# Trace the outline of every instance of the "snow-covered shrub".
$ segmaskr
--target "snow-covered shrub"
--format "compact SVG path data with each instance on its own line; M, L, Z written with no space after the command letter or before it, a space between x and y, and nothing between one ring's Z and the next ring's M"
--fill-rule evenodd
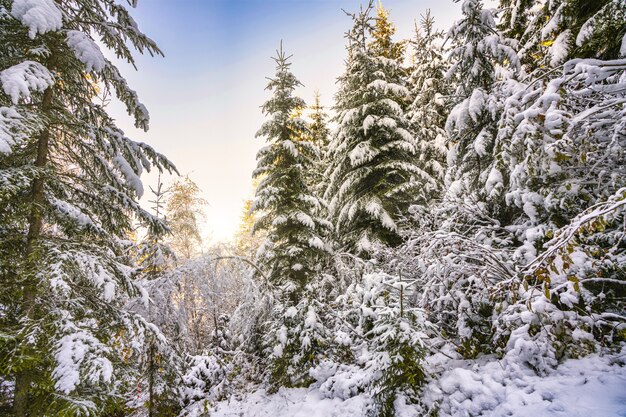
M415 290L410 293L408 300L411 306L422 309L433 327L428 330L434 338L430 343L437 344L447 341L455 344L459 353L466 357L475 357L482 353L492 353L496 347L492 343L493 331L491 321L495 305L492 295L496 284L515 277L514 267L508 251L502 247L507 234L496 226L487 226L487 221L467 226L464 231L459 225L469 216L461 210L457 211L453 220L446 220L449 214L444 210L431 214L426 211L416 209L415 219L418 229L408 234L405 245L385 254L387 268L401 272L406 279L414 282ZM472 213L473 218L478 218Z
M625 161L626 137L623 133L625 128L624 89L626 65L623 59L608 61L585 59L574 59L565 63L553 77L547 80L535 79L518 87L505 102L505 111L510 115L507 129L502 129L503 159L511 174L505 194L507 204L520 211L515 224L509 227L521 244L516 250L515 258L519 272L518 278L504 283L497 291L498 307L496 340L507 341L507 355L516 355L543 374L565 358L581 356L623 340L626 249L624 237Z
M377 377L373 382L373 388L372 393L376 403L376 415L383 416L395 416L395 402L399 394L406 400L415 404L419 403L419 389L425 381L427 376L422 363L426 350L424 341L427 337L423 330L426 326L422 311L415 308L407 308L390 303L386 306L377 308L378 317L371 332L371 344L374 351L372 358L366 368L371 367L376 370ZM394 289L402 293L401 287L403 283L394 282L387 285L394 285Z
M217 355L198 355L189 357L186 371L182 378L182 400L186 405L180 415L187 417L195 417L204 415L208 412L208 408L216 402L225 398L229 392L230 385L229 378L229 373L233 371L233 366L221 357Z
M609 346L624 340L625 321L620 313L624 307L624 295L626 252L624 225L626 202L626 190L622 189L606 201L593 206L574 218L570 224L556 231L553 238L545 245L546 249L526 268L524 277L513 282L510 288L503 289L509 298L501 305L506 306L497 318L498 338L508 338L507 355L516 355L537 370L545 373L549 367L554 367L561 359L582 356L594 351L601 346Z
M418 403L419 388L427 377L421 362L426 352L424 340L428 338L424 330L428 325L421 310L409 306L405 301L409 296L409 284L399 277L381 273L369 273L350 285L344 296L340 296L335 307L337 327L334 332L335 352L331 360L321 362L311 373L324 395L345 399L364 392L373 398L370 414L380 416L394 416L395 400L400 396L406 401Z
M306 387L313 381L309 373L310 369L316 366L322 358L328 348L329 331L324 324L325 307L323 303L324 298L315 286L309 285L302 291L297 291L298 300L294 303L294 297L290 296L296 289L283 286L277 288L286 295L276 299L268 328L266 340L266 351L270 359L269 381L274 390L282 386L291 387Z

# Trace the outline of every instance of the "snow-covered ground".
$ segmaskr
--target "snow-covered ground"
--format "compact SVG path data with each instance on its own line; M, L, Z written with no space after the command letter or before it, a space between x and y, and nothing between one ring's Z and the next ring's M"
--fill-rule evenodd
M365 416L365 408L369 401L365 396L354 397L347 400L323 398L319 390L315 389L298 388L286 389L282 388L275 394L267 395L264 390L259 390L251 394L241 401L232 401L218 403L217 407L209 414L213 417L253 416L258 417L360 417Z
M474 416L559 417L626 417L626 351L622 350L622 356L607 356L591 355L581 359L568 360L558 367L556 371L544 377L540 377L527 367L521 366L517 362L491 361L482 364L474 363L471 368L461 367L446 371L436 382L429 385L424 391L424 402L428 405L440 403L440 416Z
M424 390L424 402L426 406L439 407L439 416L472 416L559 417L626 417L626 368L624 364L626 351L622 351L622 356L605 356L593 355L580 359L568 360L552 373L543 377L538 376L529 369L493 360L481 364L476 362L445 371L439 379L430 383ZM243 416L270 417L363 417L370 402L366 393L346 400L325 398L317 388L283 389L269 396L263 389L250 394L242 400L221 401L209 414L213 417L239 417ZM397 417L418 417L417 409L396 402Z

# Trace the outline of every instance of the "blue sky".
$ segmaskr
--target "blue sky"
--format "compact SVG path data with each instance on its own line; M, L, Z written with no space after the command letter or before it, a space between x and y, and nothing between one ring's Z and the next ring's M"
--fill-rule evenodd
M361 2L353 0L140 0L138 7L132 13L140 28L157 42L165 54L165 58L138 57L138 73L128 65L120 65L122 72L151 113L151 130L147 133L137 131L118 105L112 105L111 112L129 137L149 143L172 160L183 174L188 174L202 188L204 197L208 202L206 232L216 240L228 238L237 228L244 200L252 195L251 173L255 166L255 153L264 144L253 136L264 119L259 108L267 97L266 78L274 73L272 57L282 38L286 52L293 54L292 70L305 86L298 92L307 102L311 101L315 90L320 90L324 104L330 106L335 89L335 79L341 74L345 53L343 36L350 26L350 19L340 10L357 11ZM390 10L392 19L398 26L398 38L409 37L415 20L430 7L438 27L447 28L460 16L460 5L449 0L386 0L382 4ZM156 178L149 174L144 180L149 184Z

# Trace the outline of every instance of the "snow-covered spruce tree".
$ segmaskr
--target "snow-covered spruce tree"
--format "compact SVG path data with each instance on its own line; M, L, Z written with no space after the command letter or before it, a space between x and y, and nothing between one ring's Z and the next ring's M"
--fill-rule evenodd
M424 340L428 338L424 330L428 326L424 318L424 312L420 309L409 305L407 301L411 295L408 289L415 289L399 276L390 276L382 275L382 279L373 286L372 309L374 313L374 318L371 331L364 335L368 338L372 355L365 368L374 375L371 391L377 405L371 414L383 417L391 417L396 415L396 407L398 399L405 403L419 404L419 389L426 379L426 375L422 361L426 353Z
M323 160L326 155L330 139L330 131L327 125L328 116L324 109L324 107L321 103L321 97L319 92L315 92L314 103L311 107L312 111L310 117L311 121L309 127L311 141L317 146L320 151L320 159Z
M510 45L512 41L505 39L497 32L494 18L491 11L484 9L481 0L465 0L462 5L463 18L454 24L448 34L448 39L452 44L449 58L451 62L446 76L453 84L455 88L451 102L453 107L446 122L446 129L451 147L448 153L448 169L446 173L447 199L457 204L476 207L478 211L485 211L488 216L506 217L506 213L501 211L502 206L499 201L494 201L489 208L477 203L487 201L489 196L493 201L500 196L503 185L502 163L494 159L494 142L498 129L498 121L502 98L499 94L497 82L506 82L519 68L519 61L515 52Z
M415 27L415 36L409 43L412 50L412 62L410 69L409 85L412 101L408 109L408 115L412 132L416 137L418 145L418 159L420 168L430 176L417 191L415 202L422 205L432 204L433 200L440 198L443 190L443 184L447 151L445 125L447 116L446 101L449 91L448 83L445 77L447 66L442 45L443 39L443 32L434 29L434 19L428 10L421 20L420 25Z
M339 79L340 86L336 98L336 121L338 126L330 146L329 185L325 194L329 204L329 210L344 249L357 254L367 255L376 244L397 245L402 241L399 232L399 223L424 181L428 181L431 177L415 164L417 147L415 139L408 129L409 123L405 115L409 94L406 84L406 74L402 64L402 54L403 46L393 41L392 36L395 29L389 21L387 12L380 6L377 19L370 16L373 6L371 1L368 6L352 16L353 26L346 36L348 40L348 56L345 73Z
M309 187L307 170L315 169L315 164L319 162L318 149L315 144L309 141L310 133L306 122L299 117L299 111L304 108L304 101L293 94L294 90L301 84L290 71L290 64L281 44L276 57L276 75L269 80L267 89L273 92L272 97L261 107L268 118L256 135L266 139L269 144L257 153L258 166L253 175L262 179L257 188L254 209L261 211L254 230L266 230L267 238L257 258L269 279L264 288L273 302L272 312L265 327L263 342L269 358L269 377L272 387L301 385L308 370L306 363L294 368L293 364L301 362L300 353L307 347L305 342L298 339L288 340L290 348L281 350L278 346L286 344L285 337L297 336L295 329L302 328L307 313L292 316L288 313L298 308L306 298L307 287L320 272L320 268L330 250L329 245L324 241L331 226L329 222L320 218L319 213L322 205Z
M325 324L328 307L324 302L326 298L318 282L316 281L308 284L295 303L282 294L288 293L289 289L284 286L278 288L276 294L279 296L275 298L266 336L264 343L267 347L265 354L271 357L271 366L269 378L271 392L281 387L307 387L314 381L309 373L310 369L316 367L322 359L327 356L332 335Z
M301 84L290 71L290 63L281 46L274 59L277 65L275 77L269 80L267 88L274 94L262 107L263 111L269 118L257 133L257 137L264 137L269 144L257 153L258 165L253 175L260 180L256 192L253 208L261 213L255 225L254 230L267 230L268 236L260 251L258 260L268 272L271 281L275 283L291 283L294 291L304 288L305 284L314 276L329 247L323 241L330 224L315 215L320 203L308 188L306 180L306 170L314 166L319 151L314 144L302 139L308 137L308 128L306 122L294 113L299 109L304 108L305 102L294 94L294 90Z
M142 317L124 310L126 300L138 292L130 259L132 244L127 238L134 219L155 232L164 228L162 222L141 208L136 200L144 193L139 177L146 168L173 170L171 163L147 145L129 140L102 107L93 100L98 88L113 90L134 118L136 127L148 129L148 113L114 65L104 57L93 37L119 57L133 64L131 49L160 55L158 47L141 32L125 7L115 2L92 0L59 1L45 0L1 0L0 5L0 205L0 278L3 289L0 356L2 380L14 381L13 414L17 416L36 415L100 415L120 409L132 388L128 383L137 371L129 361L131 352L141 346L143 337L155 331Z
M327 125L328 116L322 105L319 92L315 92L314 103L310 108L311 112L309 116L309 139L318 149L318 157L313 168L308 176L309 183L309 187L314 194L320 199L322 204L325 203L321 199L327 186L327 180L324 174L328 160L328 150L330 138L330 130ZM325 205L322 205L322 213L326 210Z
M368 410L368 416L396 416L396 406L400 403L419 407L419 387L427 380L422 361L426 353L426 330L429 326L421 309L411 306L408 301L416 287L398 275L390 275L378 272L365 274L347 287L344 293L332 303L333 314L330 318L336 321L332 334L334 341L334 349L328 352L329 360L324 360L309 373L319 380L321 393L332 398L336 397L344 399L364 392L374 400Z
M507 247L511 242L510 232L505 229L507 212L503 203L501 161L495 157L494 142L498 129L499 116L504 98L499 85L505 83L520 68L515 52L497 31L492 13L483 9L480 1L468 0L462 4L463 18L448 32L448 40L451 44L449 68L446 75L452 86L450 98L446 104L452 107L446 122L448 149L444 199L430 211L416 210L417 231L408 234L410 247L401 247L402 251L416 251L417 259L432 260L406 268L413 271L411 279L420 279L423 295L417 305L427 310L433 323L445 330L445 337L453 342L464 356L473 357L485 350L490 351L492 330L489 320L494 308L489 296L493 284L508 276L486 268L490 262L484 255Z
M511 46L512 42L501 35L496 29L496 23L492 11L483 8L481 0L465 0L462 5L462 19L456 22L449 31L447 35L447 41L451 42L450 61L450 67L446 75L456 87L455 98L459 102L471 96L478 88L487 93L491 91L495 82L509 75L505 70L509 68L514 71L519 67L519 61L515 52Z

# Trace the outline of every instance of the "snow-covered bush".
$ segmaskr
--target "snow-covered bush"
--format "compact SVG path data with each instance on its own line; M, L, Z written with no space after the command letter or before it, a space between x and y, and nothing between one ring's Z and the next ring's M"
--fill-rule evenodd
M189 417L199 417L207 414L210 406L216 402L225 398L229 393L230 384L229 373L233 371L233 365L219 355L199 355L195 356L190 356L187 360L186 371L182 378L181 399L185 404L180 416Z
M400 396L406 401L419 403L419 388L427 378L422 362L427 350L425 329L429 326L421 310L410 306L405 301L409 296L410 285L399 277L381 273L364 274L361 279L350 285L344 296L339 297L335 306L336 326L334 333L334 353L331 360L323 361L310 373L317 381L320 391L329 397L348 398L364 392L373 398L370 415L385 416L394 416L395 401Z
M408 234L405 245L385 254L387 268L401 272L415 289L411 292L408 299L411 306L422 309L426 317L433 325L429 330L433 337L432 344L440 344L446 341L455 344L459 353L466 357L475 357L480 354L493 352L496 347L492 342L493 331L491 321L494 311L495 303L492 296L496 284L514 278L515 271L509 252L501 246L508 233L496 226L490 227L480 223L462 227L464 213L458 209L453 220L445 220L449 217L445 210L432 214L416 208L415 219L418 229ZM470 217L478 218L473 212Z
M269 375L270 383L274 390L281 386L292 387L304 387L310 385L312 381L309 371L319 363L329 348L330 331L324 326L326 310L323 296L316 286L308 285L303 292L297 292L299 299L294 303L291 297L277 297L268 328L266 343L267 355L271 357L271 363ZM285 294L289 294L290 290L283 286L276 288Z
M596 204L574 218L570 224L556 231L553 238L546 243L544 251L526 267L525 275L501 290L508 296L502 305L507 307L497 317L496 324L500 327L497 338L508 337L507 355L519 355L521 360L544 373L562 359L583 356L600 348L624 341L626 324L619 312L624 307L623 298L624 293L626 254L624 223L626 203L626 190L622 189L606 201Z

